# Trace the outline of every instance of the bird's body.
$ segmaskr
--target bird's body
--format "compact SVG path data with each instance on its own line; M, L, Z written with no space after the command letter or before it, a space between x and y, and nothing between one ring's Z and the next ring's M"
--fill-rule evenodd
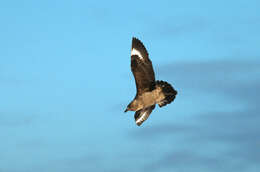
M156 81L151 61L150 61L148 53L141 41L136 38L132 38L131 61L131 69L135 78L137 93L134 99L127 107L125 112L129 110L132 111L136 111L135 116L135 120L137 125L139 126L148 118L157 103L161 107L172 102L177 94L177 92L171 85L166 82L162 81Z
M161 88L159 86L158 88L151 91L144 92L144 93L138 96L134 99L137 103L135 104L138 104L134 107L135 109L133 110L137 111L141 109L143 109L153 105L156 104L160 103L161 101L165 99L165 95L163 93Z

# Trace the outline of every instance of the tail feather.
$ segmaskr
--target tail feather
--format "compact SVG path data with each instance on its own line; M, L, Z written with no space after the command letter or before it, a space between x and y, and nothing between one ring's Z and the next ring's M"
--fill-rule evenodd
M168 83L164 81L156 81L156 86L160 87L161 88L164 95L165 95L165 99L164 99L160 102L158 103L159 107L161 107L171 103L175 98L177 94L177 91Z

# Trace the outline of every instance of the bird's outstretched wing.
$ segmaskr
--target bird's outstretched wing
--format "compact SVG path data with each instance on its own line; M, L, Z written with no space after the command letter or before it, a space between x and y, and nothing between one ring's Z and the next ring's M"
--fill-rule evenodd
M143 93L143 92L150 91L154 85L155 81L155 77L151 60L150 61L148 53L142 42L136 38L134 38L132 39L131 58L131 69L133 74L135 78L136 85L137 91L137 95L139 95Z
M153 106L150 106L144 109L142 109L138 111L136 111L135 116L134 114L135 120L137 125L139 126L146 120L147 120L152 111L155 107L155 105L151 105Z

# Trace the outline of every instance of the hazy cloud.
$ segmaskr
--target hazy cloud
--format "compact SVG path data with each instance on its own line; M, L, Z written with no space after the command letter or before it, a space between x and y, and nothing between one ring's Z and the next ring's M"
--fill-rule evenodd
M230 96L243 99L249 101L253 100L253 103L258 98L260 94L255 91L260 85L260 81L259 77L260 71L259 67L260 65L260 61L255 60L249 61L239 61L223 60L221 61L199 62L182 62L176 63L160 66L160 70L158 70L158 75L165 77L174 83L178 84L180 88L190 89L199 91L204 92L213 92L218 93L225 94L225 96Z
M0 112L0 126L18 126L31 124L35 119L35 116L31 115L18 114L10 113Z

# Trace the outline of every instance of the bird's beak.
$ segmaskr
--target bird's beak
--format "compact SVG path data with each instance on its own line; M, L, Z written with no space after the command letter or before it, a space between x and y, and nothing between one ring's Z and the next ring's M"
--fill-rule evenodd
M127 109L123 112L127 112L128 111L128 107Z

